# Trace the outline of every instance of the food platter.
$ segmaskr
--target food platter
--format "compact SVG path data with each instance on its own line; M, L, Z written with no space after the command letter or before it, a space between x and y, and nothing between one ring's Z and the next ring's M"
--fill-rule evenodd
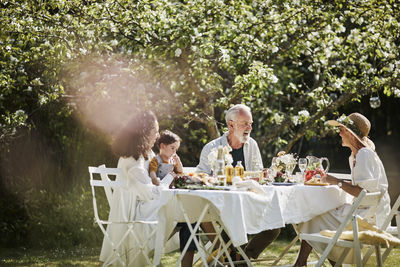
M315 177L315 176L310 179L304 182L305 185L316 186L327 186L330 184L328 183L321 182L321 178L319 177Z
M181 189L198 190L226 190L228 191L233 189L227 186L208 185L195 184L189 185L188 183L187 185L181 186L178 188L176 189Z
M328 183L314 182L306 182L303 184L311 186L327 186L330 184Z

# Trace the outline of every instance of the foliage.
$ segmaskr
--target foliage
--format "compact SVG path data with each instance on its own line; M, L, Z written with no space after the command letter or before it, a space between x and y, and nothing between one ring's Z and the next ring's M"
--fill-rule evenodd
M23 247L60 248L68 248L76 246L83 246L92 247L101 244L103 236L100 230L94 222L91 192L84 187L78 188L77 186L74 190L64 193L54 193L43 190L38 191L34 190L28 191L25 196L24 203L24 217L18 214L14 214L6 211L10 208L16 213L15 204L10 206L2 202L0 206L3 211L7 216L9 222L2 222L2 246L10 247L23 245ZM103 206L108 204L104 195L98 198L99 205ZM25 236L20 237L21 233ZM103 218L106 217L102 214Z
M326 117L331 116L342 106L352 101L359 101L362 96L376 92L399 96L399 20L398 3L394 1L277 1L187 1L181 2L168 0L131 2L126 0L93 2L89 1L9 1L3 4L2 15L1 56L2 114L2 124L7 133L16 125L24 123L33 110L47 102L69 94L78 101L81 96L88 102L88 96L100 95L109 99L118 92L126 97L117 100L128 105L143 105L155 108L161 116L183 116L187 122L200 121L211 137L218 135L216 121L222 121L222 111L232 103L243 102L251 106L260 125L256 135L263 136L264 146L273 145L284 147L288 150L303 136L311 137L317 133ZM140 75L143 84L137 81ZM134 89L132 83L138 84Z
M0 170L1 176L0 197L0 246L11 247L17 246L32 247L67 247L79 245L93 246L93 242L101 243L101 232L93 223L92 198L89 183L87 166L91 165L95 166L105 163L109 166L115 166L115 162L104 138L94 133L70 119L68 125L72 128L65 132L59 130L55 131L63 137L64 142L60 144L48 138L47 134L53 137L51 127L47 128L51 133L41 132L32 129L27 133L10 141L8 150L0 151ZM52 120L51 115L47 121Z

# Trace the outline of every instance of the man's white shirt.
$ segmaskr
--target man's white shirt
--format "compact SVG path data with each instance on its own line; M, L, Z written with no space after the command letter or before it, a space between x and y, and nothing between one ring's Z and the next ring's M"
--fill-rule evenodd
M247 141L245 142L243 147L243 151L245 162L245 167L246 171L257 171L263 168L263 165L260 151L257 142L253 138L249 137ZM228 131L220 137L211 141L204 146L201 153L199 163L196 168L196 172L200 173L200 172L204 173L211 174L212 170L208 158L208 156L213 149L217 149L219 145L224 146L230 146L227 139Z

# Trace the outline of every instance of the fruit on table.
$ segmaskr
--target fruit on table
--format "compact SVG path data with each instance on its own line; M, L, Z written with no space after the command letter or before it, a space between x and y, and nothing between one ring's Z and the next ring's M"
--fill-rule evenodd
M305 176L305 180L308 181L312 179L313 177L318 175L320 177L324 176L325 174L323 170L321 169L316 169L314 170L306 170Z

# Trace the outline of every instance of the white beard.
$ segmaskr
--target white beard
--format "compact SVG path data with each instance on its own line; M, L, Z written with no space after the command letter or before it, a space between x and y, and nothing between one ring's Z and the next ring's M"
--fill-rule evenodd
M235 133L235 135L239 140L241 143L246 143L248 141L249 137L249 135L246 136L242 134L241 136L240 134L240 136Z

